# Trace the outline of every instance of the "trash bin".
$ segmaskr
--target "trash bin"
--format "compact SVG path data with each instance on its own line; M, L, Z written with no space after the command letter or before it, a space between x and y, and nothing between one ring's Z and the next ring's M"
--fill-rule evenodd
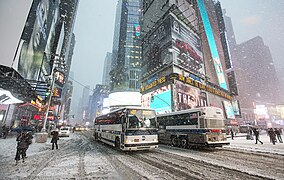
M47 142L48 134L49 133L35 133L35 142L38 143L46 143Z

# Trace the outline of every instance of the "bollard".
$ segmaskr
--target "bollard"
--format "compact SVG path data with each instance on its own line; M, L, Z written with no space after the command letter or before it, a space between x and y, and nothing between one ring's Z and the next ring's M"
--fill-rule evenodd
M42 133L35 133L35 142L38 143L46 143L47 142L48 134L49 133L44 133L46 132Z

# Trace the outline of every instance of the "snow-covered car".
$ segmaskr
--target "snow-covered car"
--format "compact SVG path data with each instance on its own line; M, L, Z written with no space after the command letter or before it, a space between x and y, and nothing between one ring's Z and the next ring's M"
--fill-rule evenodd
M70 135L70 128L68 127L61 127L59 131L59 137L69 137Z

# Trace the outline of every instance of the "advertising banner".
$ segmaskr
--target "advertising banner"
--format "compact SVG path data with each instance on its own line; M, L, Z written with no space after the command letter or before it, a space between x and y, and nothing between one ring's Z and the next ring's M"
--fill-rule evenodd
M174 90L175 98L175 104L176 110L181 110L192 109L192 108L208 106L207 101L207 95L205 92L201 92L201 90L192 86L184 84L184 83L177 81L175 83L175 92Z
M18 71L25 79L34 80L38 80L41 69L48 74L50 73L50 64L48 56L44 52L47 44L48 38L49 33L53 18L54 14L53 12L54 10L53 1L45 0L35 0L32 5L27 21L20 40L19 47L17 54L17 59Z
M155 109L156 113L159 114L167 113L172 112L172 105L171 90L170 85L167 85L160 88L146 94L142 95L142 107L152 108Z
M56 84L62 87L64 84L65 77L64 73L60 72L61 71L56 71L54 75L55 75L55 84Z
M232 106L234 111L234 115L237 117L241 117L241 113L240 109L239 102L238 100L234 100L233 102L232 100Z
M204 0L197 0L201 16L203 23L209 46L214 64L215 69L220 87L226 90L228 90L227 83L226 83L224 74L222 66L218 52L217 46L215 40L212 28L210 22L207 12L204 2Z
M235 119L235 116L233 107L231 102L229 101L223 101L224 111L225 109L225 114L227 119Z
M173 50L174 55L173 58L175 63L187 69L197 75L205 75L205 73L203 57L201 49L201 42L200 38L196 35L195 36L194 32L185 26L178 20L173 17L172 18L171 26L172 36L173 47L174 51Z

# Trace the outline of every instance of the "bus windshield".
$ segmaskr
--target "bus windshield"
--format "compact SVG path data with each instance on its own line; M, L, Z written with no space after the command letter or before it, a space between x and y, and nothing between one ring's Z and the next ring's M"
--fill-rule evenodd
M129 110L128 117L128 128L157 128L157 125L155 116L155 112L151 110L138 110L134 109L136 110Z

